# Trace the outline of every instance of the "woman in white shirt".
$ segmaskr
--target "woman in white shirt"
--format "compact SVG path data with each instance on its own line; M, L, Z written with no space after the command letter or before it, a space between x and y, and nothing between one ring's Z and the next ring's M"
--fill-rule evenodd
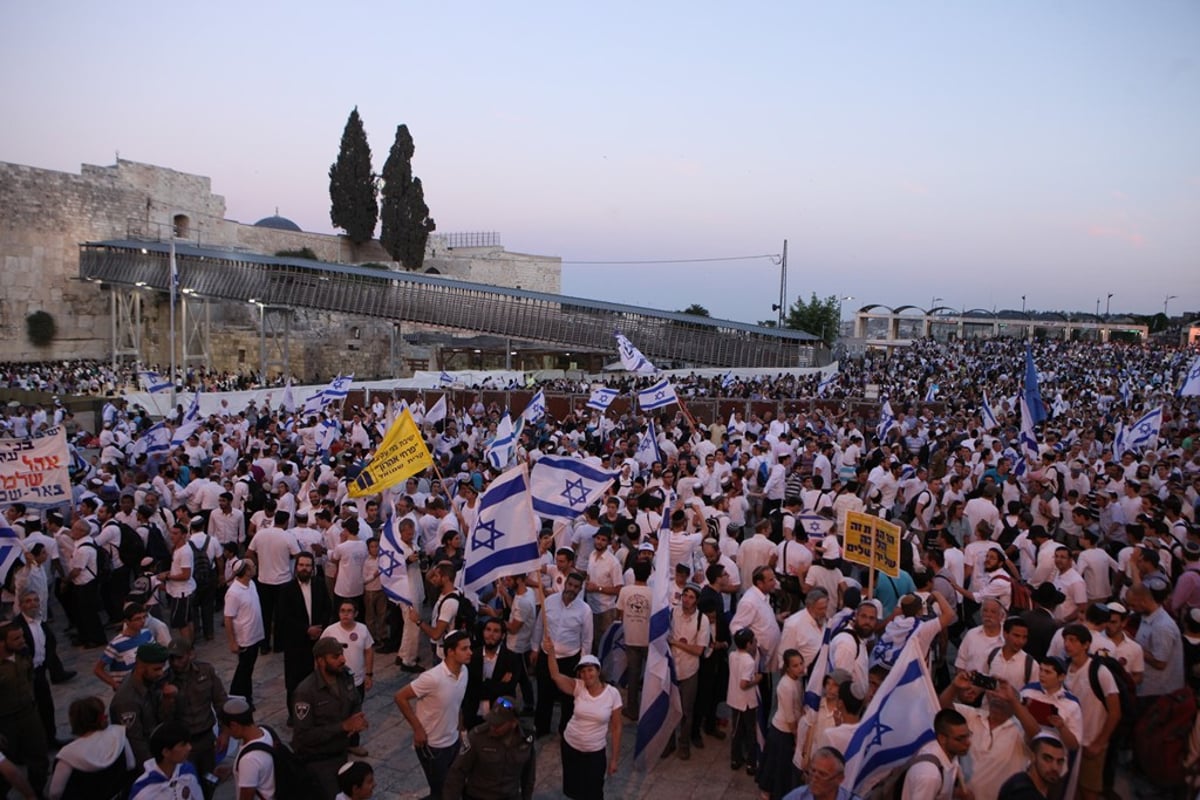
M589 653L580 659L575 678L561 675L555 658L546 658L551 678L558 690L574 696L574 711L563 733L561 749L564 795L575 800L602 800L605 774L615 774L619 761L622 725L620 711L623 701L617 689L603 681L600 674L600 661ZM543 645L543 652L555 653L547 624ZM606 734L612 738L612 756L606 759Z

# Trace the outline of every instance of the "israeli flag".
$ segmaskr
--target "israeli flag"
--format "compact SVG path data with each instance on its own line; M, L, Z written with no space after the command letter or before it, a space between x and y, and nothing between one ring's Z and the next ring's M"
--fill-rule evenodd
M282 398L280 407L290 414L295 412L296 406L292 390L292 381L289 377Z
M352 374L348 376L337 376L324 391L327 403L345 399L348 395L354 376Z
M438 380L439 380L439 384L448 385L452 385L455 381L454 377L444 370L443 369L440 373Z
M801 514L796 519L796 525L797 531L803 530L810 539L820 539L827 535L832 529L834 523L833 519L825 517L819 514Z
M638 392L638 404L643 411L655 410L678 402L675 392L668 379L664 378L652 386Z
M187 439L197 432L202 424L200 420L196 419L185 423L176 428L170 439L169 443L171 447L180 447L186 444Z
M541 525L532 507L527 467L522 463L501 475L484 492L480 498L477 516L465 546L465 566L463 572L463 586L466 591L478 593L500 578L531 572L541 567L537 539Z
M324 389L312 395L306 399L301 411L301 415L306 417L319 414L329 402L326 398Z
M658 371L656 367L623 335L619 332L615 332L620 358L623 366L626 371L642 374L651 374Z
M906 645L866 710L856 731L846 748L845 778L842 785L863 797L892 768L903 763L934 738L933 720L940 707L919 643L914 638Z
M619 476L619 471L608 471L595 468L578 459L567 456L546 455L539 459L532 468L530 475L534 511L540 516L555 519L574 520L588 507L596 503Z
M1119 390L1119 395L1122 402L1125 406L1130 406L1132 399L1132 391L1127 378L1122 384Z
M674 661L668 641L671 623L670 593L674 569L670 562L670 548L663 539L656 551L654 569L649 582L652 598L649 642L635 746L635 765L644 769L658 763L661 755L682 719L682 708Z
M635 451L634 458L643 468L647 468L655 462L663 462L662 456L657 441L657 433L653 420L651 420Z
M1025 374L1023 396L1032 415L1033 425L1038 424L1046 419L1046 414L1038 382L1038 374L1033 360L1032 345L1027 343L1025 359Z
M1022 455L1026 462L1037 460L1040 455L1033 414L1024 395L1020 399L1021 417L1021 425L1019 437Z
M169 391L171 387L171 382L167 379L161 377L157 372L151 371L144 371L139 373L143 385L149 393L154 394Z
M188 423L198 421L201 417L199 403L200 391L198 390L193 396L191 404L189 408L184 415L183 422Z
M393 601L410 606L414 606L412 589L409 584L405 552L396 528L397 516L392 514L387 520L383 528L379 543L379 553L378 562L381 586L386 596Z
M736 380L732 374L732 371L728 371L721 379L721 387L723 390L728 388L734 384Z
M1126 445L1126 432L1123 420L1118 418L1116 425L1113 446L1113 450L1114 456L1118 458L1129 449Z
M531 424L536 424L541 418L545 416L547 408L544 390L539 389L522 413L521 418Z
M607 681L618 686L626 685L627 656L624 638L623 623L618 621L610 625L600 641L598 652L602 674Z
M884 440L891 428L895 426L896 420L890 403L890 399L885 399L881 411L880 422L876 429L877 435L881 442Z
M1183 397L1188 396L1200 396L1200 356L1197 356L1190 367L1179 391L1179 396Z
M516 443L516 433L510 416L506 413L498 424L496 435L485 449L485 457L488 464L498 472L502 471L509 465L515 451Z
M20 538L13 529L0 523L0 582L4 582L20 557L25 552Z
M168 452L172 444L172 433L163 421L152 426L143 433L134 446L134 455L140 454L138 449L141 445L141 452L150 455Z
M934 402L939 389L938 384L931 382L928 386L923 402L929 403Z
M831 669L831 642L834 636L848 626L854 615L854 609L844 608L828 620L822 634L822 645L814 661L803 699L803 703L806 708L814 712L819 711L820 701L824 693L823 685L825 677Z
M986 392L984 392L980 412L984 430L993 430L1001 426L989 402Z
M1070 404L1065 400L1060 392L1056 394L1055 399L1052 404L1051 415L1056 418L1066 413L1070 408Z
M824 396L829 387L836 383L839 373L833 372L827 377L819 382L817 386L817 394L822 397Z
M1144 415L1124 431L1124 450L1142 451L1154 448L1161 433L1162 417L1162 407L1160 406Z
M328 453L333 443L341 437L342 433L339 423L335 420L331 419L324 419L318 424L315 439L318 450L322 456Z
M619 394L618 390L605 387L594 389L586 404L587 407L596 409L605 412Z

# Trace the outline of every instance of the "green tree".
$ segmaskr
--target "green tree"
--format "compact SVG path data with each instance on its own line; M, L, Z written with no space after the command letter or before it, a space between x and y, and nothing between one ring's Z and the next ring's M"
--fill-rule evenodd
M674 313L705 317L711 317L709 310L705 307L697 303L693 303L686 308L681 310L678 310Z
M331 221L334 227L342 229L354 244L362 244L372 239L379 215L376 180L371 168L371 150L356 106L350 114L343 132L338 158L329 169L331 208Z
M789 309L785 321L785 327L810 333L821 338L825 344L830 345L835 341L838 335L840 322L840 304L837 295L832 295L822 300L813 292L810 300L806 303L799 297Z
M429 209L424 200L422 182L412 174L412 158L415 152L413 139L406 125L398 125L394 141L383 169L381 244L390 255L407 269L416 270L422 267L428 235L436 229L435 221L429 216Z

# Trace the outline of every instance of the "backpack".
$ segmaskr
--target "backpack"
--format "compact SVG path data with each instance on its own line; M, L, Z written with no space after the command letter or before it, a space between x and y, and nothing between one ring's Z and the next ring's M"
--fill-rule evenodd
M906 525L910 525L917 516L917 507L922 495L930 494L930 502L932 502L932 495L927 488L918 492L911 500L906 503L901 515L901 520Z
M1015 580L1007 573L1001 572L996 578L1009 581L1011 585L1011 591L1010 612L1032 610L1033 606L1032 595L1029 585L1023 581Z
M244 476L238 480L243 482L247 485L248 495L244 503L244 508L249 514L263 510L266 506L267 494L260 482L249 476Z
M81 542L80 546L89 547L93 548L96 552L97 560L97 566L96 571L92 574L94 578L106 580L111 576L113 569L112 557L107 548L100 546L94 541Z
M208 556L207 551L211 539L210 535L206 533L203 546L199 548L189 540L189 545L192 550L193 560L192 578L196 583L198 591L212 586L214 575L211 561Z
M120 532L119 542L117 548L119 557L125 566L131 569L139 569L142 561L146 554L146 546L134 528L120 522L116 522Z
M458 606L454 620L445 633L455 630L465 630L474 637L476 624L478 617L478 612L474 605L468 600L462 592L454 592L437 601L434 614L435 618L439 615L441 606L445 599L456 599Z
M937 768L940 776L944 777L943 769L939 760L935 755L928 753L921 754L919 753L907 759L904 763L888 772L883 779L872 788L865 796L865 800L898 800L902 797L904 782L908 772L915 764L922 762L934 764Z
M153 559L156 571L161 571L162 565L169 565L172 557L171 548L161 530L155 523L148 523L147 532L146 555Z
M1026 652L1022 651L1025 657L1024 674L1025 685L1029 684L1031 680L1034 662L1034 658ZM1002 650L1002 647L995 647L988 655L986 661L986 665L990 673L992 665L995 659ZM1022 687L1015 687L1019 693Z
M312 775L308 767L280 737L273 729L264 725L263 729L268 732L274 741L274 745L268 745L261 739L243 745L236 756L235 767L244 754L257 751L271 753L277 797L301 800L319 800L322 796L320 785Z
M1100 684L1099 673L1101 665L1108 668L1113 677L1118 689L1121 717L1119 729L1131 726L1137 714L1137 687L1129 674L1115 657L1105 654L1092 654L1089 666L1088 679L1092 692L1104 704L1105 697Z

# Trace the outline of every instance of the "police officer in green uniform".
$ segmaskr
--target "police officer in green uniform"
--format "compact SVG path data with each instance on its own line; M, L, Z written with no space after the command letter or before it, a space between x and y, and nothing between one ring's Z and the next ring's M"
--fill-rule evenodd
M178 688L175 703L175 719L185 726L190 736L191 748L189 759L200 777L206 798L210 798L216 786L203 778L212 773L216 763L215 754L218 743L213 733L213 726L216 720L215 710L222 708L228 697L226 690L211 664L195 660L193 645L187 638L173 638L167 648L170 665L169 682Z
M313 775L320 784L324 795L331 800L338 794L337 771L347 759L351 735L365 730L368 726L352 674L346 669L342 643L331 637L321 637L313 647L314 671L295 688L292 701L293 733L292 747L297 757L307 763Z
M533 735L522 727L515 706L515 700L510 697L499 697L493 704L484 722L472 729L468 735L468 746L462 749L452 764L444 786L444 798L456 800L528 800L532 797L535 780L536 758Z
M174 717L174 701L178 691L177 687L164 681L165 666L168 659L167 648L155 643L142 645L137 648L134 670L124 679L111 700L109 710L109 719L114 723L123 725L137 763L142 764L151 757L149 742L150 733L163 721Z

